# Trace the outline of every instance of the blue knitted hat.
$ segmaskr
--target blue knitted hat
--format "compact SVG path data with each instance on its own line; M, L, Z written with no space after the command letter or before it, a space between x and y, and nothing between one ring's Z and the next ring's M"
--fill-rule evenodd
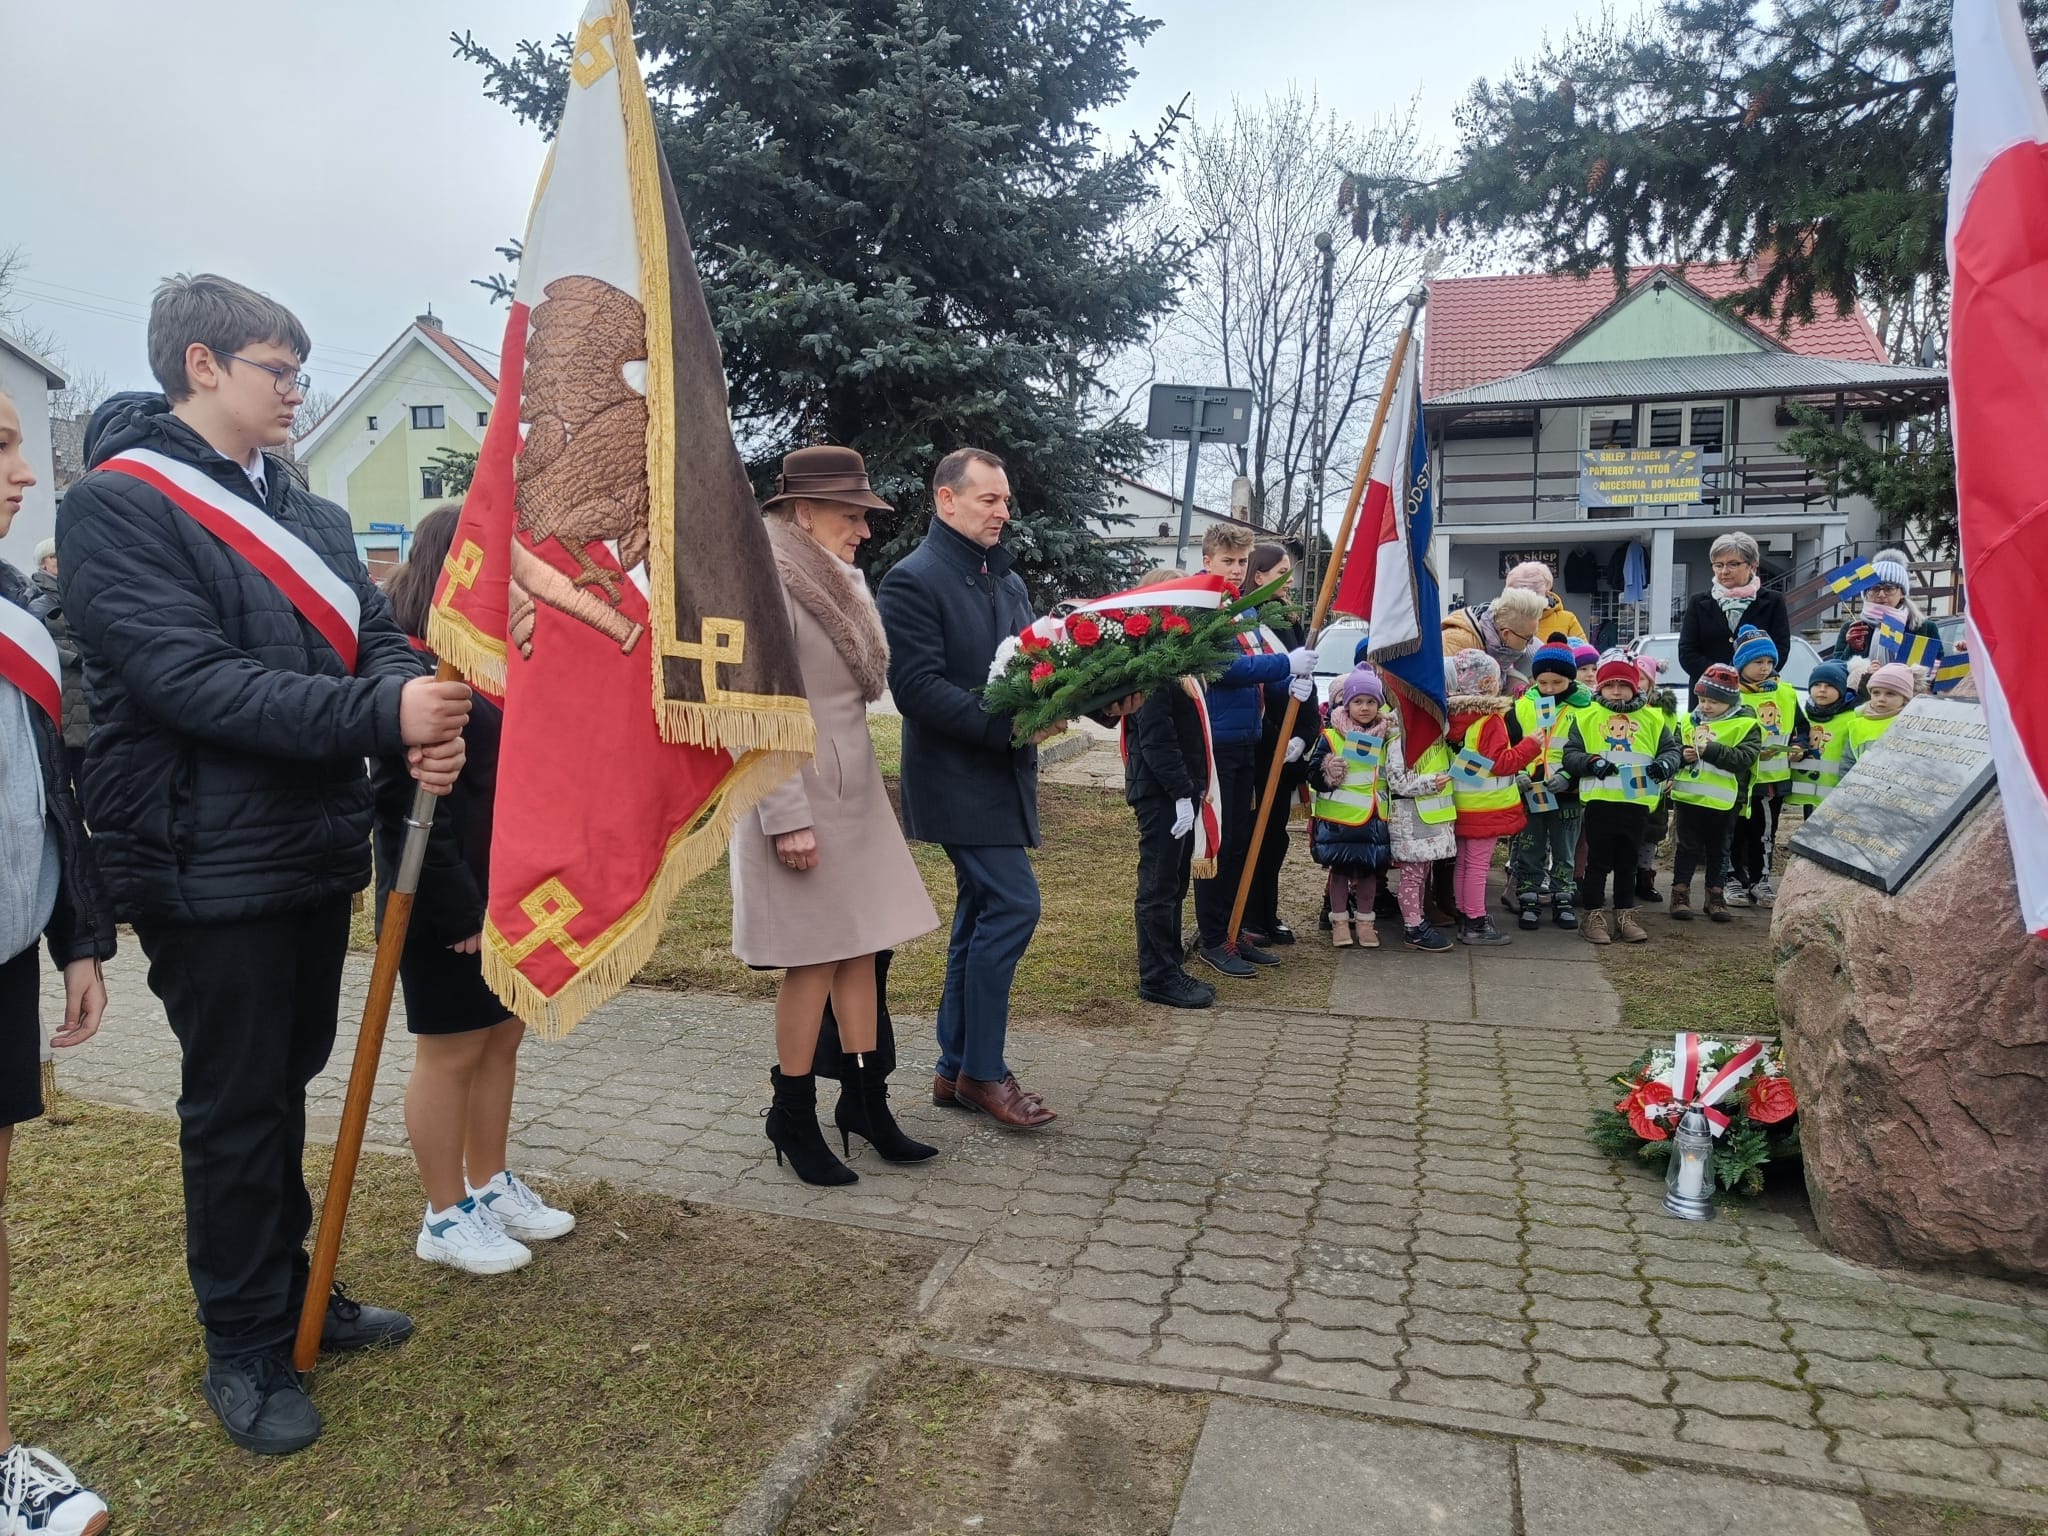
M1734 665L1739 672L1756 660L1767 659L1775 665L1781 660L1776 645L1769 635L1755 626L1745 625L1737 632L1734 650Z
M1531 667L1531 678L1550 672L1574 680L1578 664L1569 638L1561 632L1550 636L1535 650Z
M1841 697L1848 698L1850 691L1847 667L1841 663L1830 660L1821 662L1813 668L1809 678L1809 688L1816 683L1823 683L1833 686Z

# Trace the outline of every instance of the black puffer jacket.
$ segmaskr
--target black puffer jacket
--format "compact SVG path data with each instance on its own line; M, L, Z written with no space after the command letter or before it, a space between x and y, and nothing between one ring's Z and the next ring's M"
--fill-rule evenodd
M56 904L44 931L52 959L59 968L79 959L111 957L116 951L115 920L73 792L56 727L38 706L27 709L36 739L48 818L56 835L59 855L59 886ZM31 608L31 587L21 571L0 560L0 600Z
M66 492L58 517L60 588L84 667L93 726L80 793L117 915L135 921L228 922L308 908L369 883L373 797L364 759L402 753L398 706L404 682L425 672L357 556L346 513L302 488L281 461L270 461L263 510L311 546L360 599L359 657L355 676L274 584L159 492L129 476L93 470ZM148 448L189 463L237 496L258 501L248 476L169 412L163 396L119 395L96 411L84 443L89 467L127 449Z
M62 736L66 748L79 749L86 745L89 734L89 713L84 694L81 663L64 614L57 579L39 568L27 576L32 593L31 610L44 624L58 648L61 660Z

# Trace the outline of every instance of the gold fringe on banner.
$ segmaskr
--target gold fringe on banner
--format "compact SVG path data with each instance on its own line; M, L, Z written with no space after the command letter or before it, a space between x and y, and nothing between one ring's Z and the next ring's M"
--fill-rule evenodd
M766 794L799 770L810 754L747 753L707 800L694 819L674 834L652 881L639 900L608 930L585 945L581 971L551 999L518 970L515 945L487 918L482 958L485 981L510 1010L545 1039L559 1039L629 985L657 948L667 907L683 887L709 870L726 852L734 827Z
M1214 858L1191 860L1191 879L1212 879L1216 877L1218 865Z
M47 1107L57 1094L57 1082L54 1059L45 1059L40 1063L41 1093Z
M438 603L429 611L426 641L437 656L453 665L470 684L498 698L503 698L506 690L507 655L501 642L493 642L460 613Z

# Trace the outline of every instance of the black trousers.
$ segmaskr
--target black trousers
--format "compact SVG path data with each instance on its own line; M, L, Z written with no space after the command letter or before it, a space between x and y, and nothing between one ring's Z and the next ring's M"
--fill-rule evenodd
M1729 848L1729 870L1733 882L1746 887L1755 884L1769 874L1779 815L1790 786L1786 782L1753 784L1749 791L1750 814L1745 818L1733 819Z
M1170 835L1175 815L1174 802L1162 796L1144 796L1132 806L1138 826L1138 861L1134 907L1139 983L1150 988L1166 985L1182 970L1181 927L1183 906L1189 890L1194 839L1192 833L1177 840Z
M1688 885L1696 870L1704 870L1707 888L1718 889L1724 885L1727 869L1726 853L1731 824L1736 818L1735 809L1717 810L1682 803L1675 806L1676 850L1674 857L1673 878L1675 884Z
M223 924L137 923L137 935L150 962L148 985L162 1001L182 1051L182 1089L178 1104L187 1226L187 1263L209 1354L217 1358L289 1350L310 1267L304 1245L313 1213L303 1173L307 1085L327 1063L334 1041L351 903L344 895L301 913Z
M1605 907L1608 876L1614 876L1613 906L1618 910L1633 908L1637 901L1635 881L1640 853L1647 831L1649 811L1646 805L1605 800L1586 800L1583 831L1587 849L1585 878L1580 890L1580 904L1590 911Z
M1221 846L1218 853L1218 873L1214 879L1194 881L1195 908L1201 944L1205 949L1224 943L1229 921L1248 853L1252 826L1256 742L1217 744L1213 752L1220 793Z

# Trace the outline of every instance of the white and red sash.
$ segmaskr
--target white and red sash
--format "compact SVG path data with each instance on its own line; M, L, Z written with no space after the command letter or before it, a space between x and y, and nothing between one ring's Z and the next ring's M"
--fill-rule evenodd
M61 662L57 646L43 623L32 613L4 598L0 598L0 673L62 727Z
M357 663L360 602L353 588L311 547L256 505L234 494L191 465L152 450L132 449L101 462L96 468L130 476L154 488L273 583L299 613L335 650L352 675Z

